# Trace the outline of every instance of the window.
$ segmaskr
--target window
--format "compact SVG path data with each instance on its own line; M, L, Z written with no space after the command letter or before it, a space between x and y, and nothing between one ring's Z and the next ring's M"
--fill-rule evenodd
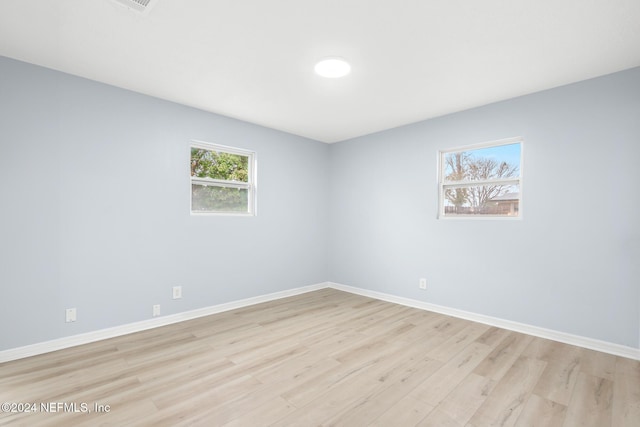
M521 188L522 172L521 164L522 150L522 138L514 138L485 144L451 150L447 150L439 152L439 217L472 217L477 218L498 217L517 218L521 216L522 194Z
M255 173L255 152L218 145L197 142L191 144L190 151L191 197L191 214L234 214L255 215L256 178Z

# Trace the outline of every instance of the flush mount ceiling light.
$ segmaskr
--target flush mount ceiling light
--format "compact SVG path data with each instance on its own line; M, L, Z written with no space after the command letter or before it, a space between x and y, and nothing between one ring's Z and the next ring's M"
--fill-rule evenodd
M324 58L315 65L315 72L319 75L326 78L339 78L345 76L350 72L351 68L350 64L341 58L335 57L328 58Z

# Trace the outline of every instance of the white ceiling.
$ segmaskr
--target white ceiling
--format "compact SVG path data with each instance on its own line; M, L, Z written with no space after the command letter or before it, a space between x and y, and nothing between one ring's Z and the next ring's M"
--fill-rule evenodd
M146 15L131 11L110 0L1 0L0 5L0 55L13 58L325 142L334 142L629 68L640 66L640 0L215 0L152 0L152 7ZM312 73L316 61L325 56L341 56L351 61L352 73L343 79L324 79Z

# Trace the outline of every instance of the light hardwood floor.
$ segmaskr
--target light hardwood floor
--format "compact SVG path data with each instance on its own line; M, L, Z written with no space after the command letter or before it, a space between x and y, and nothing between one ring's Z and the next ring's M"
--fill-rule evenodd
M513 426L640 426L640 362L455 318L327 289L21 360L0 364L0 402L75 403L77 412L25 413L0 413L0 425L121 426L138 425L269 426ZM94 404L109 405L110 412L96 412Z

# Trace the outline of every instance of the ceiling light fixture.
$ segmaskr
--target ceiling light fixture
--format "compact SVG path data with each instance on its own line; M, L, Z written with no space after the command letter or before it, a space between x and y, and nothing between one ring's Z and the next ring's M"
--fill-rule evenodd
M351 67L349 63L343 59L338 57L332 57L328 58L324 58L315 65L315 72L319 75L326 78L339 78L345 76L350 73Z

